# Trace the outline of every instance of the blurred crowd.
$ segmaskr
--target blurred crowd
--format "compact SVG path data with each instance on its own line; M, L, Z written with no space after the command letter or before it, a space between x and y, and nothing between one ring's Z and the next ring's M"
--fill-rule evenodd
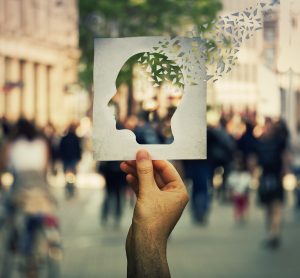
M267 235L265 245L270 248L277 248L281 242L283 214L283 208L285 197L284 181L287 176L295 177L287 182L294 182L294 190L296 198L296 206L300 207L300 192L297 182L297 177L300 173L299 169L293 167L288 128L284 120L265 117L261 118L254 113L247 112L243 113L221 112L217 120L209 121L207 132L207 144L208 156L206 160L173 161L175 166L184 178L191 194L191 201L190 205L193 222L197 225L204 225L208 223L213 200L226 205L232 204L234 220L239 224L246 224L250 202L249 197L251 192L255 192L258 200L265 210L267 229ZM87 148L86 140L90 140L90 135L83 137L80 131L83 127L75 123L70 124L64 132L58 132L54 126L49 124L43 128L39 128L33 123L23 119L13 124L3 117L0 121L0 207L0 227L5 225L5 216L13 219L16 211L20 208L32 217L27 222L27 236L25 242L30 242L28 235L35 225L37 216L45 215L42 219L58 228L60 222L55 215L56 201L46 180L50 176L55 176L62 172L65 178L65 190L66 198L76 198L76 178L78 165L82 159L84 153L92 151ZM91 169L104 177L106 182L104 199L101 208L99 221L102 226L106 226L112 218L116 228L120 223L125 201L129 199L131 204L134 205L134 195L127 186L124 174L120 171L119 162L100 162ZM137 132L141 142L153 142L153 127L147 127L144 123ZM125 128L131 129L139 125L136 118L128 118Z
M184 162L186 177L192 179L192 212L195 222L202 224L206 222L213 193L214 197L224 203L232 202L234 210L234 217L238 223L245 223L249 204L249 194L251 190L257 190L257 196L259 203L265 208L268 231L266 246L276 249L280 244L283 213L283 205L285 197L285 192L283 184L284 177L293 171L288 128L283 119L272 119L267 117L259 119L255 113L246 112L241 114L229 113L222 113L220 119L208 125L208 159L204 161L188 161Z
M20 119L14 124L9 123L6 119L1 119L0 138L1 145L0 170L0 220L1 242L0 255L1 259L0 270L0 277L10 277L16 257L22 263L18 268L22 269L24 277L40 277L41 261L47 261L46 267L49 277L58 277L59 265L62 249L59 220L57 216L57 201L49 186L47 178L49 174L56 175L56 165L57 159L61 161L63 171L66 176L66 194L71 195L74 191L74 184L69 182L68 175L76 175L77 165L81 158L81 144L76 132L77 125L71 124L60 139L51 124L40 130L34 123L24 119Z
M136 137L136 141L140 144L171 144L174 140L171 128L171 119L173 114L175 110L174 108L168 108L168 114L163 118L159 118L156 112L144 111L138 115L140 116L131 115L122 122L120 120L117 124L117 129L126 129L130 130L134 133Z

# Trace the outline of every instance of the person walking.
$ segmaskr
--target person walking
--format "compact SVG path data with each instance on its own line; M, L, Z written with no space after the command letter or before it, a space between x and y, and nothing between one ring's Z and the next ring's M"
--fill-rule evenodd
M72 123L69 127L66 135L62 137L59 147L59 151L62 162L66 180L66 195L68 198L73 196L75 192L75 182L77 171L77 166L81 158L82 152L80 138L76 134L76 124Z
M105 188L106 192L105 196L101 210L101 223L104 227L107 223L108 219L110 213L112 213L115 223L115 227L119 227L122 214L122 199L126 183L125 177L124 173L120 169L120 162L100 162L98 169L99 173L101 173L104 177L106 182L106 186Z
M5 157L6 167L14 174L14 182L10 189L5 202L7 225L7 242L4 242L6 251L5 260L2 265L2 273L5 277L9 277L10 267L13 255L17 250L25 259L24 273L30 277L37 277L38 269L38 263L34 260L35 256L35 246L38 242L36 236L38 229L42 228L47 229L50 227L43 221L50 218L56 221L55 230L59 230L58 223L58 219L56 215L56 201L49 189L46 179L46 175L49 159L49 155L47 143L44 137L37 129L34 124L24 119L20 119L13 130L10 138L5 147Z
M74 173L76 173L76 168L79 161L80 161L82 152L81 147L80 139L76 134L76 124L71 124L68 129L66 135L62 137L60 144L59 151L60 149L60 154L63 164L64 172L70 171Z
M249 204L249 193L251 182L251 174L247 171L246 162L241 154L236 154L235 157L234 165L233 169L229 175L227 180L228 186L233 204L234 210L234 217L237 223L245 223Z
M265 124L263 133L257 142L256 151L257 151L258 161L262 169L262 173L260 181L259 194L260 201L264 205L266 212L266 218L268 234L268 238L266 242L266 246L274 249L279 247L281 242L281 238L283 214L284 190L282 183L282 179L284 174L285 165L284 164L284 156L288 147L288 135L282 136L281 130L280 126L274 123L271 119L267 118Z
M233 155L236 149L235 142L233 138L226 129L226 120L221 118L220 127L208 126L207 139L207 157L209 162L211 166L211 180L213 179L214 173L217 168L222 168L223 172L223 181L217 192L218 196L222 202L226 202L228 198L227 190L226 186L227 182L226 181L231 169L230 169L233 158Z
M186 179L190 179L192 181L191 200L192 217L195 224L201 225L202 224L206 224L208 218L210 199L209 190L211 186L211 182L210 175L211 171L209 163L207 160L190 160L188 161L183 161L185 176Z

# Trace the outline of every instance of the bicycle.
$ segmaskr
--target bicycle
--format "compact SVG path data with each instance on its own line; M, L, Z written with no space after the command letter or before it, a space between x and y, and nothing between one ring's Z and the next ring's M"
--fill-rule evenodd
M6 278L13 277L14 272L18 271L21 277L31 278L46 277L60 277L60 262L62 258L62 242L59 227L58 218L49 212L40 212L31 210L26 207L8 206L5 222L3 226L2 233L3 248L2 249L2 264L0 267L0 278Z

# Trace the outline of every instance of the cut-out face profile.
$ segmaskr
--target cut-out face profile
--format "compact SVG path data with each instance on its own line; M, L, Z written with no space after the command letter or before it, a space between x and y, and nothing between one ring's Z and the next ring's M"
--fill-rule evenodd
M142 144L171 144L174 140L171 127L171 120L176 110L182 99L184 91L184 79L180 67L174 61L170 60L164 55L157 53L142 52L134 55L128 59L121 69L116 80L116 92L107 105L114 109L114 113L116 121L116 126L117 130L126 129L130 130L135 134L137 143Z

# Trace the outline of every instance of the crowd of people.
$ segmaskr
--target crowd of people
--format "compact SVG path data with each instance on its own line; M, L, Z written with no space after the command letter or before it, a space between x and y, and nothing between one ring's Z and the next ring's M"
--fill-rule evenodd
M134 133L136 137L136 141L140 144L170 144L175 140L172 134L171 125L171 117L173 112L174 114L174 109L170 108L169 110L169 114L163 118L159 118L157 114L153 112L147 112L145 111L138 116L134 115L131 115L122 122L117 122L117 129L122 130L120 129L125 129L130 130ZM151 120L149 119L154 118Z
M211 196L210 192L214 192L217 199L223 202L227 202L232 201L234 209L234 216L237 221L244 223L246 219L249 202L249 193L252 188L258 187L257 194L259 201L264 207L266 211L266 220L268 228L268 235L266 245L271 248L277 248L280 244L282 221L282 213L284 198L283 177L292 170L290 155L289 133L285 122L281 119L264 118L262 122L257 122L255 113L247 113L238 115L234 114L223 114L219 122L208 126L208 159L205 161L194 161L184 162L187 176L192 179L193 183L192 196L191 200L194 219L197 223L202 223L206 221L208 215ZM219 183L215 178L218 174L218 172L222 174Z
M177 161L173 163L186 182L190 186L191 212L194 223L202 225L208 222L211 204L214 199L226 204L232 202L234 210L234 217L238 223L245 223L247 219L247 212L249 205L249 191L254 188L255 181L258 185L257 195L266 212L266 220L268 228L268 238L265 245L271 248L277 248L280 244L282 221L282 211L284 200L284 190L282 182L284 175L290 171L290 156L289 135L287 127L284 121L280 119L265 118L262 122L257 122L257 116L253 113L236 114L232 113L223 113L219 121L208 125L207 136L207 144L208 156L206 160ZM34 124L21 118L14 126L4 118L0 122L0 144L1 150L0 175L9 170L15 178L9 194L17 197L20 193L19 188L30 188L34 184L42 188L50 207L56 203L47 185L46 174L56 175L58 170L57 163L61 161L61 168L65 175L71 174L76 176L78 163L80 162L84 149L81 138L77 134L78 125L72 123L61 136L51 124L39 130ZM106 183L106 196L101 207L100 218L101 225L106 225L111 215L117 227L120 223L123 209L125 192L129 192L127 189L125 175L121 170L118 162L100 162L96 168L97 172L104 176ZM144 143L150 140L147 136L152 136L150 132L142 132L138 133ZM0 178L0 189L2 193L5 189ZM29 209L34 210L28 202ZM66 189L69 181L66 178ZM50 209L43 208L49 213ZM134 198L131 192L131 200Z
M50 153L49 146L44 134L32 123L24 119L20 119L13 127L6 120L2 121L1 170L0 168L1 177L0 192L2 199L1 205L2 211L0 218L2 236L1 249L4 253L0 267L0 273L1 277L10 277L15 254L19 256L24 277L38 277L39 267L37 257L37 242L42 242L48 247L43 250L44 259L51 261L51 266L48 270L48 275L56 275L58 270L59 260L62 250L59 228L59 220L56 214L56 200L48 186L46 176L50 159ZM4 187L2 173L8 170L13 178L9 188ZM45 235L38 239L41 234Z
M51 124L46 125L44 128L38 128L33 122L23 119L18 120L14 125L4 118L0 122L0 136L1 158L1 167L0 171L8 170L14 174L24 171L23 168L27 171L26 169L35 170L39 164L42 169L37 169L43 172L44 178L49 170L52 174L56 175L57 171L57 162L60 161L63 167L64 173L71 172L76 174L76 169L82 154L81 139L76 133L77 124L71 123L62 135L55 130L55 127Z

